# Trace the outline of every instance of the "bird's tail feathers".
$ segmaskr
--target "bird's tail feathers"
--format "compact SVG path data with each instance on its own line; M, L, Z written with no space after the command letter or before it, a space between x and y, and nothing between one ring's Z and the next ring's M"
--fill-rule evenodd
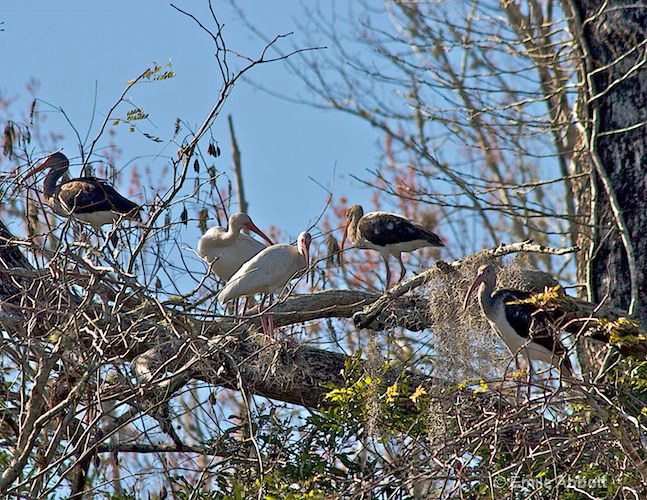
M434 233L430 232L428 232L427 241L434 246L439 247L444 247L445 245L438 235Z

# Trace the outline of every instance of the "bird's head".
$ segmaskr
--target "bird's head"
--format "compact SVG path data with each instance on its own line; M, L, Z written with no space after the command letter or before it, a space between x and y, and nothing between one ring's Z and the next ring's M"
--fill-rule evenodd
M346 214L346 224L345 226L340 250L343 251L347 237L348 233L349 226L352 224L356 224L363 215L364 213L363 209L360 205L356 204L348 208Z
M271 239L262 232L252 221L250 217L245 213L239 212L231 215L229 219L229 227L235 232L239 232L243 227L257 234L270 245L274 244Z
M342 267L342 269L345 273L343 253L344 248L346 239L347 239L349 227L351 224L356 225L364 213L363 208L359 204L355 204L348 208L346 214L346 224L344 229L342 241L340 249L340 254L339 261Z
M312 238L309 232L305 231L298 236L297 243L297 247L300 254L304 256L305 260L305 269L307 270L309 267L309 250Z
M69 168L69 160L62 152L56 152L49 156L41 163L28 172L23 179L25 180L46 169L51 169L52 173L58 174L56 177L63 175Z
M347 211L346 215L347 219L356 218L360 218L364 213L362 206L358 204L353 205L347 209Z
M469 300L471 296L478 287L483 283L487 283L492 282L496 280L496 271L492 265L487 264L479 267L477 272L477 276L469 288L464 298L463 303L463 310L466 310Z

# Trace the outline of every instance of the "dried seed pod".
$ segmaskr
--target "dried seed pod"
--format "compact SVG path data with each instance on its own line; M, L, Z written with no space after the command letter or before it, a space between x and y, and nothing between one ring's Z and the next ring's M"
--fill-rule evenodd
M208 211L207 209L203 209L199 211L198 220L198 226L200 230L204 233L206 232L207 228Z
M16 140L16 131L12 122L8 122L4 130L3 155L9 158L13 157L13 152L14 144Z

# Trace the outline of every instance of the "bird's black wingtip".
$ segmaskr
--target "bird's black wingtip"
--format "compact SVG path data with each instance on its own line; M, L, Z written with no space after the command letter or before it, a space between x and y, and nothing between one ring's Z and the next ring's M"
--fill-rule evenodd
M433 233L429 232L429 237L428 235L427 241L432 245L436 247L443 247L445 246L444 242L440 239L440 237Z

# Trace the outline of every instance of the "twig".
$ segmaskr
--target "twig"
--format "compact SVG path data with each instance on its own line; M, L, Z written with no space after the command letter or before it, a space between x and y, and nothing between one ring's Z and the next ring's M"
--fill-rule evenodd
M111 116L114 111L123 100L125 96L131 88L141 80L149 71L148 69L140 75L134 80L128 83L128 84L118 99L109 110L104 120L96 137L92 142L87 155L84 160L82 166L81 172L84 173L86 168L86 166L90 159L95 146L101 137L109 121Z
M233 122L231 114L228 117L228 123L231 139L231 143L233 166L239 205L239 210L244 213L248 213L248 204L245 197L244 186L242 174L241 155L237 142L233 126Z

